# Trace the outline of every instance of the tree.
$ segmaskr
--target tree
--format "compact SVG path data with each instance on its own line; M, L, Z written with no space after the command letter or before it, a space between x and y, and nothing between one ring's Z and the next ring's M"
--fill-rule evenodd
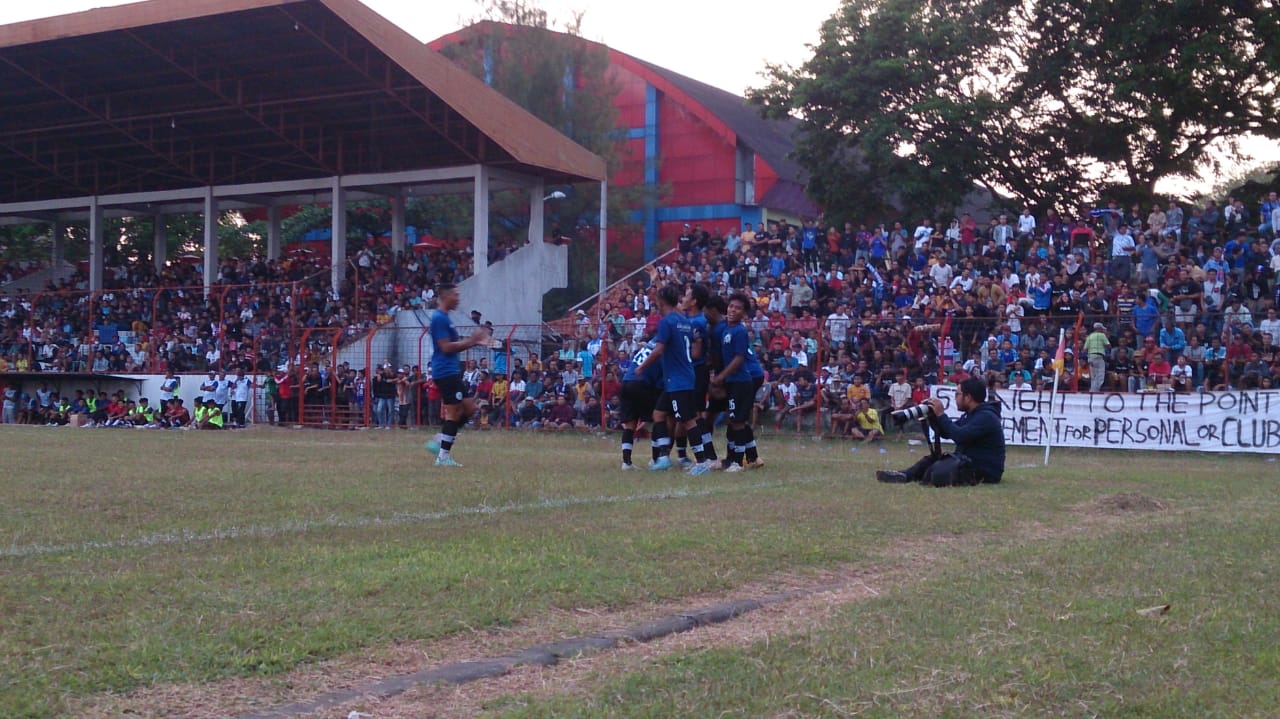
M824 23L813 57L798 68L768 67L769 83L749 94L767 116L800 115L796 157L812 173L811 195L835 214L857 215L859 210L885 203L930 211L958 204L975 185L1041 207L1073 197L1089 197L1111 184L1127 184L1149 195L1160 179L1192 173L1230 155L1247 134L1280 138L1280 90L1273 77L1280 64L1274 37L1280 37L1280 16L1274 1L1212 0L934 0L845 0L838 13Z

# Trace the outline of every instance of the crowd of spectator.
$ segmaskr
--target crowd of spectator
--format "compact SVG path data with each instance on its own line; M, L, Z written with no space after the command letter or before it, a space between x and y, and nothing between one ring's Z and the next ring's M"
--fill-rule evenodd
M719 229L686 224L670 257L604 297L597 312L578 312L562 346L501 346L472 351L464 376L482 409L477 425L564 429L610 427L616 422L619 381L626 363L659 322L655 292L663 283L703 283L716 292L747 291L756 301L747 325L768 379L756 398L756 423L819 422L824 431L871 440L887 429L886 412L920 402L934 385L981 375L993 389L1085 391L1181 391L1272 388L1280 371L1280 238L1280 202L1272 192L1250 208L1239 197L1188 208L1171 201L1123 209L1115 201L1061 215L1054 211L997 214L984 224L967 215L949 219L825 226L821 219ZM416 366L332 369L317 362L298 374L271 371L326 347L290 347L291 327L315 328L335 342L392 319L397 312L430 309L435 282L458 280L472 270L466 249L397 254L373 245L354 253L348 282L336 292L328 285L327 260L299 255L282 260L225 261L213 294L164 288L192 284L194 268L158 275L144 268L113 267L108 292L93 299L94 330L114 322L115 342L77 348L71 338L86 336L88 311L56 292L16 302L0 296L4 327L0 352L12 364L35 346L42 369L186 371L217 367L272 373L266 397L271 421L310 424L403 426L438 422L440 401L431 379ZM1062 330L1064 371L1054 373Z
M263 372L302 356L325 353L404 310L425 308L432 298L432 287L440 281L458 281L472 271L469 251L442 248L396 254L383 245L364 248L354 254L346 282L335 290L330 281L329 259L299 250L275 261L258 257L224 260L207 294L197 264L177 261L158 273L148 262L122 262L105 267L103 292L89 293L87 276L81 271L34 294L10 295L0 289L0 372L186 372L223 369ZM309 330L307 347L299 346L303 331Z
M1053 211L998 214L982 225L968 214L939 223L924 217L912 229L904 222L823 227L822 221L725 229L687 224L677 241L674 258L612 293L601 306L612 357L625 359L658 323L654 289L667 282L700 282L723 294L743 289L756 298L755 312L748 322L754 348L769 372L756 407L783 423L823 406L843 434L866 436L870 409L897 409L919 401L929 385L981 375L993 388L1050 389L1056 378L1063 391L1180 391L1272 388L1280 371L1280 238L1280 202L1273 191L1249 209L1239 197L1185 209L1173 201L1123 209L1114 201L1066 216ZM1055 376L1059 329L1064 330L1064 371ZM581 324L579 342L593 333L589 323Z

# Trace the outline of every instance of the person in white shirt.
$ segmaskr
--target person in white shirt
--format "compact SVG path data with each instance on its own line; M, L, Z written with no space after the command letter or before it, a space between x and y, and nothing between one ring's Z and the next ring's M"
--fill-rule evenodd
M224 371L218 373L213 399L214 403L223 410L224 416L229 410L230 392L231 384Z
M913 234L916 249L920 249L927 248L931 236L933 232L932 221L928 218L924 218L921 223L915 230Z
M828 316L826 322L828 331L830 335L832 344L836 344L847 341L848 331L851 325L851 319L846 312L846 305L841 304L838 308L836 312Z
M1110 277L1127 282L1132 278L1132 257L1136 250L1136 245L1127 225L1121 225L1117 234L1113 237L1109 273Z
M246 426L246 413L254 385L252 378L246 376L245 372L242 368L237 373L236 379L230 382L229 392L232 410L232 420L234 425L242 428Z
M888 391L891 409L895 412L904 409L911 404L912 387L907 381L906 373L899 372L894 383L890 384ZM894 416L894 422L900 435L905 433L907 421Z
M1021 333L1022 329L1021 320L1025 315L1025 309L1023 305L1015 302L1005 306L1004 313L1011 333Z
M632 338L636 341L641 341L644 337L646 329L646 321L645 316L641 313L637 312L628 322L631 332Z
M206 403L213 402L218 388L218 381L215 371L210 370L208 374L208 378L200 385L201 397L202 402Z
M1033 234L1036 228L1036 221L1029 208L1024 207L1018 218L1017 225L1017 231L1019 236L1029 236Z
M929 275L933 280L935 287L942 288L948 288L954 275L954 270L947 262L945 256L940 256L937 262L929 270Z
M1280 319L1277 319L1277 310L1273 308L1267 309L1267 317L1259 323L1259 331L1263 334L1271 335L1272 345L1280 344Z
M1179 355L1174 366L1170 369L1170 381L1172 389L1176 392L1189 392L1193 384L1194 378L1194 368L1188 364L1185 356Z

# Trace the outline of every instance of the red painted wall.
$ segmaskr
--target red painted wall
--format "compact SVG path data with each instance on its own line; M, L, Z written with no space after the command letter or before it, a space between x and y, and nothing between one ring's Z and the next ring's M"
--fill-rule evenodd
M670 185L671 193L667 206L676 206L732 203L734 199L734 178L735 150L708 126L688 112L686 108L665 95L659 95L659 138L660 182Z

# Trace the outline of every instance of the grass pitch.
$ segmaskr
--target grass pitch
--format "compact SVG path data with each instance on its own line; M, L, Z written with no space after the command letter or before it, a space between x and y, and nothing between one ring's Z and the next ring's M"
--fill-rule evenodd
M739 475L618 472L617 437L464 432L455 455L467 467L448 471L431 467L419 433L256 430L240 433L159 432L5 427L0 429L4 474L0 526L0 717L106 715L101 706L172 687L208 686L244 677L284 677L317 663L407 642L443 642L494 627L524 627L566 610L621 612L844 567L872 567L897 575L873 599L849 603L818 627L753 643L679 652L642 665L602 662L573 695L514 693L493 696L481 708L509 716L1271 716L1280 698L1280 600L1275 599L1280 533L1277 465L1264 457L1058 451L1049 469L1038 467L1039 450L1011 450L1006 484L942 491L874 483L875 469L905 467L921 450L890 443L886 452L797 438L764 440L765 469ZM231 715L261 707L262 698L227 696L209 715ZM1170 603L1162 617L1141 616L1137 609ZM165 713L141 701L130 709L143 716Z

